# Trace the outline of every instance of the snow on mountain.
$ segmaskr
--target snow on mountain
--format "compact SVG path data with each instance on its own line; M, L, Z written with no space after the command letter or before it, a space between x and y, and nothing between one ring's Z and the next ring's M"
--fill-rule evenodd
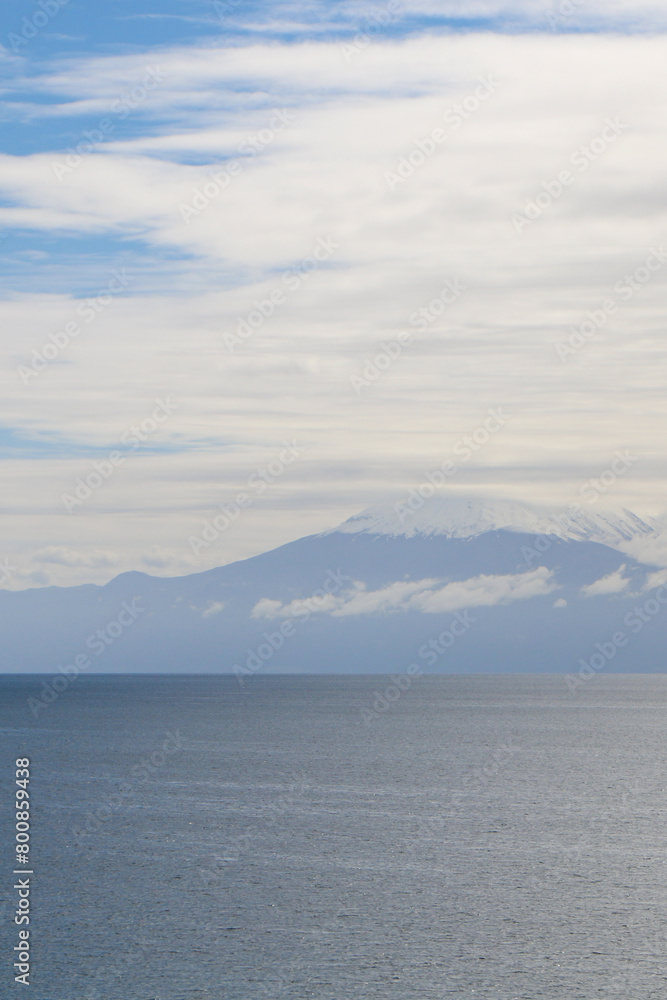
M594 541L614 547L624 542L655 534L657 526L627 510L616 512L602 509L586 510L578 504L557 508L543 508L506 500L467 499L436 496L424 500L413 489L408 500L390 505L373 506L350 518L333 530L345 534L361 533L393 536L438 535L459 539L475 538L487 532L501 530L541 536L553 536L568 541Z
M81 672L235 672L251 678L255 672L403 673L410 665L447 672L570 672L612 648L602 667L625 671L667 671L667 574L652 557L621 555L622 546L653 548L654 526L626 511L543 510L519 503L435 498L420 505L412 494L412 512L405 503L371 508L332 531L300 539L246 560L183 577L159 578L136 572L125 573L104 585L0 592L0 671L53 674L54 691Z

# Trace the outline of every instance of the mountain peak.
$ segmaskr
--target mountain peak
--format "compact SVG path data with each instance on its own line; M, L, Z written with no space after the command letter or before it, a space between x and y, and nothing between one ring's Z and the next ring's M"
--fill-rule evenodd
M585 509L581 504L573 504L568 507L540 507L508 500L433 496L425 501L413 490L410 500L391 504L372 506L342 523L334 531L349 534L360 533L396 536L435 535L461 539L474 538L485 533L498 530L538 535L551 535L566 540L587 540L613 546L626 541L655 534L656 526L628 510Z

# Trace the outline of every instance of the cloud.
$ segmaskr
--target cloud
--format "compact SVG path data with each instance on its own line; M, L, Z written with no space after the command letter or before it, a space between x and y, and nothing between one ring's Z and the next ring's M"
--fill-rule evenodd
M211 601L205 609L201 613L201 617L205 619L206 618L218 615L226 606L224 602L217 602Z
M89 551L82 551L72 550L62 546L50 546L36 552L34 558L36 562L49 565L55 565L76 568L82 567L88 569L109 569L117 565L118 559L116 554L97 550Z
M146 552L142 555L142 561L144 565L152 569L166 569L171 567L178 562L177 558L172 551L163 550L158 546L154 546L150 551Z
M623 564L618 570L600 579L589 585L582 587L580 593L586 598L602 595L620 593L626 589L631 581L623 576L627 564Z
M646 582L642 590L644 592L664 586L667 582L667 570L661 570L648 575Z
M467 608L505 604L549 594L558 588L551 571L543 567L523 574L498 576L483 575L463 581L449 583L442 587L437 586L439 581L432 579L410 582L400 581L376 591L367 591L364 583L356 582L353 589L339 595L328 594L325 598L306 598L285 604L271 599L262 599L254 608L252 614L254 618L289 618L304 614L304 610L329 614L333 617L342 617L412 611L428 614L440 614Z
M378 591L367 592L363 584L357 585L357 592L351 596L342 596L336 600L336 607L331 612L334 617L383 613L399 610L407 610L413 600L426 593L431 593L429 589L437 584L437 580L426 579L418 582L396 582Z
M251 617L256 618L291 618L307 616L314 613L335 612L339 604L340 599L331 594L323 596L316 596L293 600L288 604L270 599L262 599L252 608ZM362 584L356 585L361 589Z
M218 42L91 58L63 58L23 71L12 130L32 121L30 147L0 157L0 213L10 230L0 255L28 251L0 303L0 360L6 372L0 423L25 441L50 433L80 450L53 459L5 458L3 508L8 535L21 540L26 580L46 547L98 549L101 537L118 556L118 569L152 568L161 573L210 568L330 527L372 503L401 499L446 459L458 467L446 489L551 503L590 502L583 486L606 471L618 448L632 447L640 459L604 500L652 515L664 507L664 392L656 374L664 347L661 329L667 266L627 300L613 290L665 237L667 206L660 156L665 126L663 38L580 35L435 34L427 30L398 39L379 34L348 66L337 40L223 46ZM84 448L106 448L168 392L183 402L167 434L184 445L181 455L136 454L99 491L82 516L62 517L61 494L91 469ZM307 459L271 488L199 561L192 561L188 540L290 436L307 446ZM59 182L52 167L157 61L165 66L165 81L104 141ZM611 115L629 127L518 235L510 219L550 187L580 146L589 146ZM444 115L473 94L481 77L498 79L499 87L392 191L385 178L444 125ZM320 236L340 243L333 257L314 269L232 354L223 340L285 288L283 274L309 258ZM566 364L557 357L556 346L612 296L619 308ZM216 171L241 155L244 169L187 224L179 211ZM119 265L133 274L132 284L87 326L77 312ZM452 450L497 406L507 406L513 420L487 445L463 458ZM74 321L83 330L28 386L16 372ZM254 156L238 154L239 143L264 129L275 107L290 109L295 120ZM357 396L349 380L374 364L404 331L411 343ZM509 4L420 4L416 11L505 17ZM424 325L419 321L448 279L469 286L459 301ZM57 583L106 582L112 569L61 566ZM632 11L629 5L589 2L575 16ZM513 4L514 14L536 19L536 3ZM142 553L154 546L174 555L143 563ZM624 408L614 402L619 369L624 372ZM346 7L349 22L369 15L370 6ZM659 8L633 4L640 21Z
M548 595L558 588L551 571L543 566L533 571L523 574L499 576L482 575L459 583L451 583L438 591L425 591L414 596L409 602L409 608L427 613L442 613L470 607L491 606Z
M280 601L266 598L259 601L252 610L251 617L256 618L262 618L273 619L281 616L281 612L285 609L285 613L281 617L292 617L289 610L292 605L285 605Z
M557 31L658 30L665 25L664 6L656 0L532 0L469 0L464 5L458 0L412 0L408 3L340 2L333 5L325 0L314 2L273 2L268 13L265 5L246 1L219 5L220 16L210 18L210 22L224 25L226 34L260 33L265 36L279 38L286 34L308 36L325 32L341 35L358 35L371 27L371 38L376 38L379 23L386 32L400 35L445 25L454 30L468 30L475 25L499 31L552 30ZM393 13L390 19L385 16L388 9Z

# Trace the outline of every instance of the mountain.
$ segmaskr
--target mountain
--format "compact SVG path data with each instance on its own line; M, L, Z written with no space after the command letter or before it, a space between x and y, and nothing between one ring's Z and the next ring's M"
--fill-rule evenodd
M666 571L623 554L622 548L655 535L656 527L625 510L619 513L574 509L546 510L515 503L434 498L424 501L414 492L409 502L370 508L330 531L304 538L242 562L183 577L159 578L136 572L122 574L106 585L0 592L0 620L3 636L0 669L13 673L36 672L58 675L56 690L86 672L235 672L242 681L260 672L355 672L412 675L417 672L562 672L577 675L593 657L591 670L653 672L666 670L667 604Z
M344 522L333 532L397 535L444 535L450 538L472 538L487 532L501 530L537 535L552 535L565 540L587 540L612 545L639 537L653 535L657 530L657 526L646 522L631 512L587 511L578 503L566 508L542 509L511 501L488 501L434 496L426 501L413 489L407 502L370 508Z

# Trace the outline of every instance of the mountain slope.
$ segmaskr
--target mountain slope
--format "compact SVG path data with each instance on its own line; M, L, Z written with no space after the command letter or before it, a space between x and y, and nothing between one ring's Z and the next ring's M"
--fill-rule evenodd
M184 577L163 579L127 572L105 585L0 593L0 620L3 634L0 667L3 671L53 673L90 661L80 672L236 672L247 677L259 671L401 673L414 661L422 669L450 672L574 671L616 632L623 631L629 639L609 657L609 670L663 671L667 618L654 594L659 582L655 567L639 564L610 545L649 535L653 527L628 512L581 518L575 523L553 521L561 514L517 505L471 503L451 506L439 500L418 510L419 525L400 522L393 507L374 508L321 535L307 537L246 561ZM659 608L637 627L631 618L649 602Z

